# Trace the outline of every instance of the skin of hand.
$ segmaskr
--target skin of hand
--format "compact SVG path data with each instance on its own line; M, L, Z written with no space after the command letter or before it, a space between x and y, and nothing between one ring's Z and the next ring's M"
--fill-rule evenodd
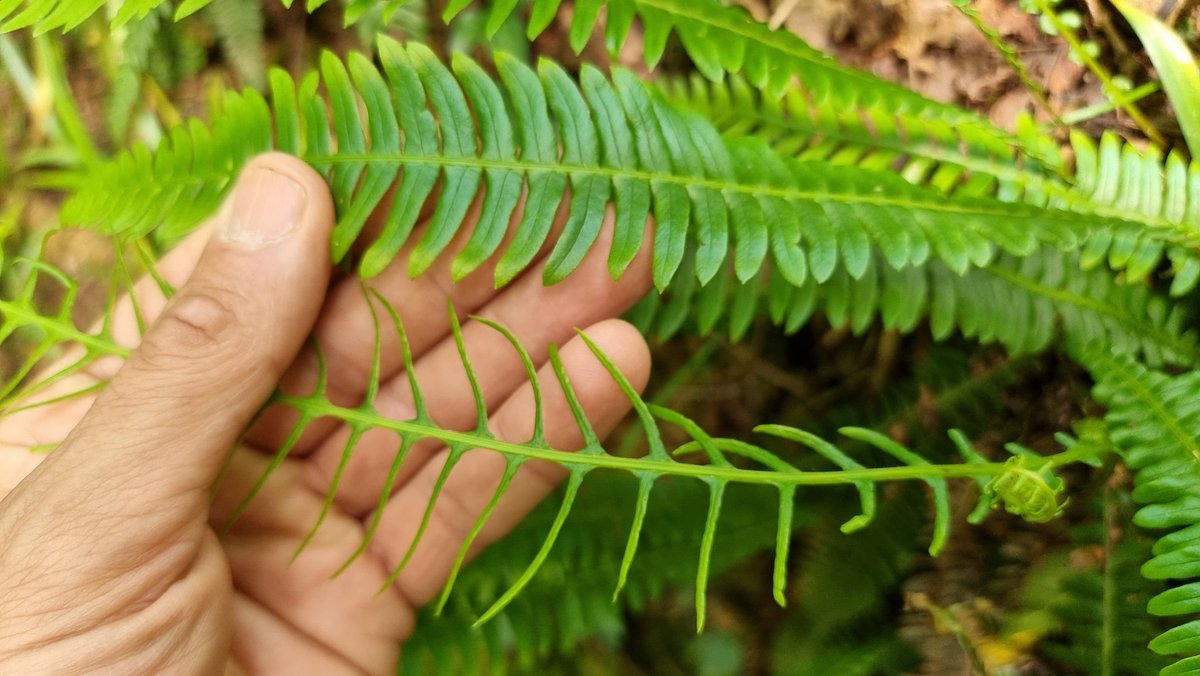
M331 275L328 240L334 221L332 200L322 178L297 159L271 153L254 159L243 172L226 203L210 223L163 258L159 272L179 290L167 301L154 283L140 283L133 292L151 325L142 336L129 299L118 305L113 338L134 350L128 359L107 358L57 384L47 397L110 379L100 393L19 412L0 421L0 674L109 673L119 674L234 673L392 673L418 608L441 590L462 542L504 473L504 459L489 450L470 451L456 464L411 561L391 586L377 594L408 549L448 450L429 439L414 446L400 467L386 503L380 500L400 440L386 429L364 433L342 470L332 509L307 548L292 560L297 546L316 521L352 431L337 420L313 420L249 507L220 538L217 533L289 435L297 414L281 407L254 417L277 385L297 395L312 391L317 375L314 335L328 365L327 396L338 405L357 405L365 392L373 345L372 314L359 280ZM504 289L493 288L494 259L459 282L452 281L451 262L473 228L465 227L427 274L410 279L405 248L393 266L369 283L402 314L431 416L442 426L466 430L474 427L474 403L449 329L448 298L463 318L464 337L488 403L491 431L503 440L524 441L533 431L533 394L516 353L497 333L466 315L486 316L510 327L540 366L547 440L557 448L579 448L583 440L547 361L547 344L558 342L569 377L598 433L609 432L629 407L625 397L573 330L582 326L639 389L648 379L649 351L637 330L615 318L650 288L648 238L628 272L615 282L605 268L606 243L599 242L574 274L558 285L542 286L540 262ZM510 530L565 474L559 466L533 460L522 465L471 550L472 555ZM413 416L412 398L396 331L383 322L378 413L400 419ZM336 578L330 575L359 547L368 524L378 518L378 530L366 550ZM62 441L51 454L30 450ZM611 212L600 237L611 239ZM467 220L479 217L478 198Z

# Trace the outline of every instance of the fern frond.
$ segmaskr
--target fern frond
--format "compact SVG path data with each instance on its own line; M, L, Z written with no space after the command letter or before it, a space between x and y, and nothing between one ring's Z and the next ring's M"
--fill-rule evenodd
M935 523L931 553L940 549L950 526L946 479L958 477L978 479L1013 474L1013 464L987 462L964 445L964 464L933 465L915 453L872 431L852 428L842 430L845 435L865 442L900 460L901 466L872 468L863 466L828 442L798 429L775 425L759 426L761 434L800 442L840 468L833 471L799 471L765 448L741 440L710 438L698 425L679 413L645 403L612 362L584 334L583 339L628 398L649 442L649 453L642 458L608 454L591 429L554 348L550 350L550 361L586 443L582 451L570 452L549 446L535 423L532 437L523 443L499 440L488 431L486 409L480 408L477 427L464 431L441 428L425 412L420 384L413 378L414 418L404 420L387 418L375 412L370 395L359 407L333 405L321 389L326 379L319 377L317 389L309 395L276 394L272 401L296 409L301 421L292 436L296 438L307 422L323 417L340 420L353 430L390 429L410 444L422 439L437 439L451 449L440 475L445 478L465 451L485 448L505 456L508 476L524 461L535 459L556 462L569 472L563 501L539 551L526 570L477 620L482 624L502 611L532 579L550 554L587 476L596 469L618 470L633 475L639 482L632 524L617 579L618 591L626 582L641 541L653 488L667 477L690 477L707 484L709 499L696 569L697 626L703 626L706 588L724 491L733 484L755 484L773 487L779 494L776 591L780 599L786 579L787 536L792 530L794 494L800 487L820 485L853 485L860 495L863 513L844 526L848 531L866 526L874 516L876 483L893 480L920 480L932 489ZM668 451L661 430L665 422L692 439ZM452 326L469 378L474 378L470 360L461 342L461 330L455 322ZM489 322L508 339L532 373L532 367L523 349L505 329ZM704 455L704 464L681 462L676 456L696 451ZM445 604L464 557L460 556L441 598ZM1012 509L1027 509L1013 501L1015 493L995 492ZM384 303L403 342L403 325L390 306ZM488 517L490 510L483 511L471 533L479 532ZM495 504L508 486L502 479L490 504ZM437 499L437 487L421 522L426 522ZM285 457L291 448L285 443L275 460ZM1059 465L1056 455L1045 460L1050 468ZM243 500L243 507L255 498L253 491ZM412 548L420 541L423 526L414 538ZM369 527L361 551L374 531ZM540 399L538 403L534 420L540 420Z
M1072 536L1072 549L1102 548L1103 558L1080 570L1070 565L1068 552L1045 557L1025 578L1021 604L1032 613L1049 612L1055 621L1054 632L1038 643L1038 651L1069 667L1073 672L1091 674L1152 674L1169 665L1171 661L1144 648L1161 631L1160 620L1144 612L1146 602L1164 587L1161 582L1144 578L1137 569L1150 555L1149 543L1137 533L1122 528L1128 522L1123 503L1131 503L1127 495L1114 488L1105 488L1105 500L1098 500L1098 510L1119 518L1119 523L1105 517L1093 528L1079 528ZM1114 532L1121 540L1113 543Z
M1154 557L1142 566L1141 574L1150 579L1172 581L1173 587L1149 600L1148 611L1153 615L1193 617L1200 608L1200 582L1182 582L1200 578L1200 559L1197 555L1197 539L1200 532L1200 409L1195 392L1200 391L1200 372L1192 371L1176 376L1149 369L1128 358L1115 356L1098 347L1084 353L1083 361L1097 378L1094 394L1108 409L1105 419L1112 442L1121 450L1129 466L1136 471L1133 499L1144 505L1134 516L1134 523L1144 528L1171 531L1160 537L1153 547ZM1150 641L1150 648L1159 654L1176 656L1178 661L1162 670L1162 674L1192 673L1200 667L1200 620L1191 619Z
M1184 236L1177 246L1166 249L1174 270L1171 292L1175 297L1194 289L1200 277L1200 262L1195 253L1195 233L1200 232L1200 164L1190 163L1178 152L1171 152L1164 163L1158 150L1152 146L1141 152L1110 132L1105 133L1098 144L1083 133L1075 131L1070 135L1076 166L1074 181L1075 192L1098 204L1105 205L1136 215L1152 227L1176 227ZM1084 248L1082 262L1085 267L1105 262L1115 269L1126 269L1131 275L1140 276L1153 269L1161 257L1162 244L1137 235L1109 236L1103 234L1090 240Z
M1102 263L1140 279L1156 269L1166 251L1174 267L1173 296L1192 289L1200 276L1200 261L1192 251L1200 238L1200 164L1189 164L1180 152L1171 152L1165 160L1154 147L1140 150L1109 132L1097 142L1075 130L1070 137L1074 169L1043 139L1024 139L1019 154L995 136L981 130L883 108L864 111L811 102L797 91L778 99L763 96L736 77L725 83L711 83L695 76L687 80L669 80L659 85L669 101L704 113L725 135L761 137L780 153L794 157L873 169L890 168L914 184L926 185L948 195L990 196L1003 201L1051 207L1104 218L1136 218L1149 230L1118 235L1103 230L1087 242L1083 262L1087 268Z
M506 107L500 88L471 59L457 57L452 74L426 47L381 40L380 51L387 79L363 56L352 54L346 67L332 55L322 57L321 75L309 74L298 87L283 71L273 71L274 119L265 99L252 91L227 97L224 114L209 130L196 121L175 130L155 153L139 147L81 178L80 188L63 211L67 221L95 224L121 237L155 234L171 242L213 209L248 156L273 147L297 154L328 175L340 216L332 238L334 258L343 257L392 183L401 181L381 234L364 253L359 271L368 278L390 264L410 236L425 202L435 205L428 229L407 260L410 274L420 274L448 247L480 185L484 190L481 220L456 261L455 274L466 275L498 250L523 186L528 194L513 241L499 258L496 282L504 285L528 265L543 242L568 184L572 188L566 227L549 256L544 279L554 283L571 272L594 243L608 203L616 210L615 244L609 258L611 272L618 277L636 253L647 217L656 219L653 266L655 285L664 289L693 250L690 266L701 284L713 278L733 244L736 277L744 282L757 274L769 255L791 284L829 280L840 265L856 280L866 274L875 245L891 268L902 269L937 256L957 272L990 262L997 248L1023 256L1043 243L1071 249L1092 229L1129 233L1137 227L1131 222L976 197L947 198L883 172L782 158L759 140L724 141L699 116L669 108L628 71L616 70L612 82L585 66L579 87L555 64L543 60L537 73L503 54L497 56L501 83L512 104ZM323 82L329 103L315 92Z
M1200 364L1200 349L1184 308L1155 293L1146 285L1121 283L1105 268L1080 271L1078 256L1045 250L1020 258L1003 256L988 265L957 274L943 262L932 261L920 266L897 270L884 263L878 254L871 257L863 275L856 279L840 266L821 284L810 277L797 287L772 267L763 277L740 284L730 269L702 288L689 277L679 277L662 297L648 296L633 317L645 332L655 331L664 339L686 326L704 334L723 326L735 341L744 335L754 317L763 313L789 333L799 330L814 312L823 312L833 325L848 325L857 335L879 320L885 327L907 332L915 329L926 316L935 339L944 339L955 331L985 343L999 342L1014 354L1038 352L1059 341L1075 352L1094 341L1104 341L1117 353L1143 356L1149 363Z
M449 673L485 673L509 662L514 652L518 664L530 665L534 659L573 648L582 627L613 627L614 609L602 588L623 565L620 548L601 544L620 540L634 510L627 507L640 493L637 480L602 474L588 480L592 491L582 490L555 549L546 559L536 581L487 624L470 633L466 628L495 598L499 589L522 576L525 562L537 554L544 533L558 520L554 506L544 505L516 534L489 549L476 563L463 571L460 584L466 584L439 618L427 611L412 642L406 645L405 667L419 672L443 668ZM803 623L804 646L789 645L783 653L794 667L803 658L814 670L840 652L834 638L879 611L880 599L905 571L911 560L912 541L918 537L925 518L916 501L893 497L886 499L874 521L851 535L840 535L834 527L816 539L806 536L800 590L789 595L800 600L789 620ZM639 565L629 570L624 602L635 608L662 593L664 586L688 583L697 573L696 561L680 561L680 551L695 551L703 546L709 491L701 483L660 480L652 495L638 552ZM775 502L764 492L733 485L720 517L721 546L714 549L710 567L714 573L753 552L778 547L776 533L760 516ZM798 503L791 528L811 524L817 514L811 500ZM848 664L875 663L864 654L858 661L841 654ZM897 644L880 651L898 659ZM698 442L680 447L678 453L700 449ZM869 431L849 429L850 436L866 436ZM718 446L738 445L731 440L713 440ZM596 503L597 496L606 503L603 510ZM627 505L614 511L613 502Z
M828 55L812 47L788 30L774 30L751 17L743 7L726 5L716 0L576 0L572 6L570 32L572 48L580 52L598 25L599 17L605 13L604 34L607 47L615 54L626 41L635 18L641 20L644 59L652 69L664 53L669 37L674 33L701 74L718 81L727 73L742 73L758 88L778 96L797 79L819 100L834 99L849 105L861 101L876 101L900 109L967 124L985 124L980 117L962 108L933 101L912 91L862 71L842 66ZM534 0L531 5L527 34L531 40L541 34L559 14L561 0ZM487 22L487 32L492 35L516 9L517 2L492 3ZM471 0L455 0L447 4L443 18L449 21L471 4Z
M1056 169L1062 158L1038 149L1029 141L1017 145L1008 133L994 128L955 125L953 121L927 117L903 108L887 108L869 100L848 108L835 100L813 97L801 87L790 89L781 97L766 96L740 76L731 76L717 83L696 75L686 78L664 78L654 83L669 102L701 113L728 136L755 136L766 140L778 153L804 160L819 160L874 169L895 171L911 182L929 185L949 194L963 181L965 170L997 178L1019 177L1029 172L1033 181L1046 173L1038 168L1042 163ZM1022 167L1018 148L1035 152L1036 161L1033 167ZM960 171L949 175L939 168L944 162L961 166ZM994 182L977 190L985 195Z

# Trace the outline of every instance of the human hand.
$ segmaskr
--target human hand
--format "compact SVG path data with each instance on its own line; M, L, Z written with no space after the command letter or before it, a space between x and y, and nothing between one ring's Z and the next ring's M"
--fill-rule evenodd
M123 364L111 357L58 384L55 392L74 391L98 379L112 379L99 395L31 409L0 421L0 673L382 673L394 670L402 641L412 632L416 609L441 589L464 538L503 474L504 459L489 450L467 452L450 476L412 561L384 593L376 595L409 546L444 459L446 448L422 441L405 458L370 548L335 579L329 576L360 544L399 442L393 433L379 429L364 434L344 470L332 512L305 551L292 561L294 550L317 518L350 430L331 419L314 420L241 518L221 537L216 533L269 463L295 423L294 413L271 409L237 440L278 383L288 392L308 393L316 380L316 356L305 340L312 330L328 363L328 396L339 405L357 405L366 388L374 331L367 299L356 279L331 279L327 239L335 217L328 190L319 176L295 158L274 154L252 160L222 212L163 260L159 272L179 289L168 303L150 282L134 291L142 311L157 321L140 337L130 302L119 305L113 335L136 351ZM548 441L557 448L579 448L583 442L560 388L546 366L547 344L555 341L583 406L600 434L609 431L629 407L626 398L572 329L583 326L638 388L648 378L649 354L637 330L614 318L650 288L647 246L618 283L608 278L601 244L565 282L544 288L538 264L503 290L493 289L490 264L457 283L449 281L453 245L428 274L414 280L406 276L404 258L369 283L400 310L432 417L445 428L471 429L475 409L450 331L447 298L459 310L492 318L511 328L541 367ZM524 441L532 431L532 393L520 362L503 337L477 322L466 321L463 333L489 405L492 431L501 439ZM471 550L476 552L508 531L565 475L556 464L525 462ZM397 337L384 323L379 413L403 420L413 415ZM30 449L62 441L50 455ZM228 456L228 464L215 495L211 489Z

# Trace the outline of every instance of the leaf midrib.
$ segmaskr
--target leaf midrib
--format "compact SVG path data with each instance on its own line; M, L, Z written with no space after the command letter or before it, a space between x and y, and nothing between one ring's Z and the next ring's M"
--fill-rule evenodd
M1127 391L1133 394L1159 421L1180 447L1186 451L1192 451L1191 462L1197 462L1194 452L1196 448L1196 440L1188 431L1183 421L1165 406L1161 398L1134 373L1118 360L1103 355L1100 359L1107 367L1107 371L1118 376Z
M1094 200L1091 196L1056 178L1025 171L1018 166L992 161L967 154L947 151L935 144L923 143L906 144L886 135L875 137L869 135L857 136L833 127L813 124L804 124L802 118L750 111L761 123L806 136L819 135L846 143L921 157L932 161L960 166L968 170L993 176L999 180L1012 181L1061 199L1073 205L1084 207L1087 211L1064 210L1073 213L1094 215L1109 219L1125 221L1129 210ZM1138 222L1152 228L1177 233L1180 241L1200 236L1200 231L1189 227L1187 223L1172 221L1159 214L1137 213ZM718 112L720 118L712 121L719 127L730 122L737 123L738 110L730 108ZM1020 201L1000 200L1008 204L1027 204Z
M797 188L748 184L709 178L622 168L472 157L449 157L441 155L411 155L404 153L338 153L331 155L305 155L303 159L310 164L325 165L347 163L367 163L422 164L519 171L524 174L536 173L589 174L611 177L625 177L645 181L677 184L687 187L700 187L724 193L730 192L778 197L783 199L822 200L907 208L953 214L992 216L1014 218L1024 217L1049 218L1061 221L1084 221L1086 214L1069 211L1034 207L1022 203L996 202L997 207L993 208L938 196L928 201L902 198L892 195L875 196L865 193L840 193L804 190ZM1112 222L1134 227L1135 223L1110 217Z
M524 459L546 460L567 468L603 468L658 475L687 476L700 479L779 486L852 484L859 481L920 480L928 477L963 478L996 476L1005 471L1005 464L998 463L904 466L844 470L785 472L727 467L658 460L647 457L627 457L607 454L568 451L504 441L470 431L449 430L415 420L396 420L364 408L350 408L338 406L318 396L279 395L275 401L292 407L304 414L320 417L332 417L353 425L390 429L398 433L437 439L445 443L490 450Z

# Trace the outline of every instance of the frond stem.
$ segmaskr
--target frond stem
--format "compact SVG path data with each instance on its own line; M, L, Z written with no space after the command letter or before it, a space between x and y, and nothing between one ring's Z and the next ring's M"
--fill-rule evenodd
M90 334L68 325L58 318L44 316L21 304L6 300L0 299L0 314L24 325L34 325L49 334L58 336L69 341L75 341L83 345L92 352L102 355L116 355L126 359L132 351L120 346L103 335Z
M341 407L322 399L303 396L281 395L275 401L294 407L303 415L317 417L334 417L347 423L390 429L398 433L438 439L448 444L492 450L513 457L546 460L565 466L584 466L665 475L685 476L745 483L774 485L835 485L866 481L913 480L931 477L965 478L997 476L1007 470L1004 463L981 463L870 468L835 471L789 472L682 463L670 460L656 460L644 457L625 457L606 454L584 454L548 448L533 447L478 435L470 431L450 430L419 422L391 419L367 410ZM1055 466L1074 460L1066 453L1046 457ZM720 446L721 439L713 439Z

